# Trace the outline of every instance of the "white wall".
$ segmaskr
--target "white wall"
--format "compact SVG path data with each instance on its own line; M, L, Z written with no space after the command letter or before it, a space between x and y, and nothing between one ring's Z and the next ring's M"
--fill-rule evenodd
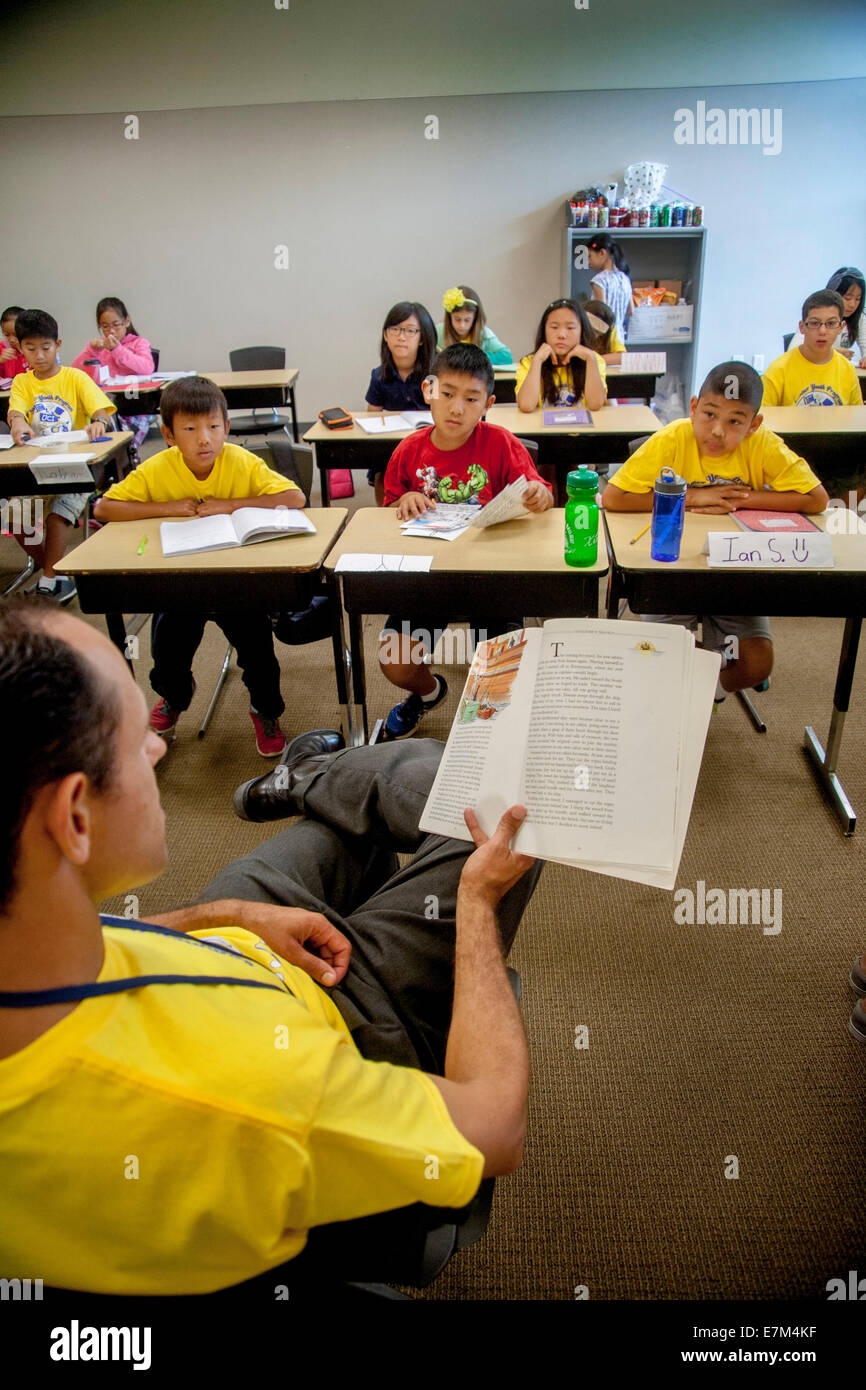
M1 300L48 308L60 321L69 362L91 333L93 307L102 294L120 294L141 331L162 349L164 368L225 369L229 347L258 342L285 343L290 364L302 368L298 407L307 420L327 404L359 408L377 348L382 315L397 298L419 298L435 313L445 287L466 280L481 292L494 330L517 352L529 349L541 307L560 290L564 197L584 182L619 177L625 164L642 157L669 162L668 182L704 205L708 236L699 373L736 350L778 355L782 333L795 327L802 298L842 263L866 263L863 180L857 172L857 127L866 104L863 79L729 88L527 94L421 100L342 101L142 113L139 141L124 140L122 116L24 117L0 121L8 197L3 200ZM783 114L782 153L767 158L759 146L679 146L673 140L675 109L706 99L723 107L779 107ZM424 139L424 117L433 111L440 120L439 140ZM290 270L275 271L273 247L289 245Z

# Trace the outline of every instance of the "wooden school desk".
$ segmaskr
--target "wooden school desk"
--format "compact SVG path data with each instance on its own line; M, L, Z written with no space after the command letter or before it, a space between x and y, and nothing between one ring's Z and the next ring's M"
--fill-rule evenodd
M297 443L299 439L295 392L295 385L299 376L299 368L265 369L253 371L201 372L200 374L220 387L225 394L229 410L288 407L291 415L293 440Z
M508 429L514 434L536 440L539 445L538 461L556 477L564 501L564 473L582 463L620 464L626 459L630 439L655 432L662 425L647 406L627 406L607 407L592 413L593 426L544 426L541 410L524 414L516 406L494 405L485 417L488 422ZM369 435L357 424L346 430L329 430L320 420L304 436L304 441L312 444L321 482L323 506L329 505L327 474L331 468L383 469L396 446L410 431L404 430L383 435Z
M357 510L325 562L325 571L333 575L338 559L345 554L433 555L430 572L343 572L336 576L348 620L352 694L358 711L347 711L347 723L355 732L355 742L362 742L368 737L362 615L398 612L411 616L428 612L453 614L453 622L464 620L472 613L551 617L598 615L598 580L609 567L602 543L594 567L579 570L564 564L564 512L558 509L479 530L469 529L452 542L402 535L395 509L374 507ZM395 686L393 704L402 697Z
M657 381L667 370L666 366L655 372L637 372L629 368L627 351L626 362L621 365L606 364L608 398L642 398L648 407L656 390ZM494 366L496 404L516 404L516 365L499 367Z
M305 608L311 603L322 564L345 524L347 512L344 508L307 508L306 513L316 527L316 533L195 555L164 558L160 541L160 518L109 523L68 554L57 570L74 576L82 612L105 614L110 637L128 659L124 612L228 611L279 611ZM339 703L347 703L343 683L344 655L340 643L339 622L335 619L333 637ZM143 555L136 553L144 537L146 541Z
M736 527L726 517L686 513L680 557L676 562L656 562L650 556L650 531L633 545L629 542L649 520L649 513L604 512L604 519L610 544L611 564L608 616L617 616L619 598L626 597L633 613L720 613L844 617L846 621L841 649L826 754L812 727L806 727L804 745L848 836L854 832L857 818L836 775L844 721L849 705L863 614L866 610L866 525L861 533L831 536L835 565L832 569L779 570L772 566L724 570L709 567L707 557L700 552L709 531L734 531ZM831 512L809 517L823 529ZM851 530L856 531L856 514L847 513ZM817 408L802 414L828 413Z
M17 496L56 495L67 493L91 493L101 486L108 463L122 453L133 436L131 432L111 432L106 443L92 443L88 441L74 441L70 444L43 448L38 445L16 446L0 451L0 492L5 499ZM28 466L30 462L42 453L61 459L65 453L94 453L88 465L92 479L87 483L39 484Z
M866 404L858 406L799 407L795 406L768 406L761 411L765 426L780 435L788 446L803 457L820 478L866 472Z

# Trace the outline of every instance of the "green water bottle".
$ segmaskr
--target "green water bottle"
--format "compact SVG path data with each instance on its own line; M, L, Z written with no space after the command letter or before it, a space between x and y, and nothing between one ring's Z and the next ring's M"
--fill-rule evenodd
M596 562L598 545L598 473L582 465L578 470L568 472L566 482L568 498L565 509L565 563L575 567L590 567Z

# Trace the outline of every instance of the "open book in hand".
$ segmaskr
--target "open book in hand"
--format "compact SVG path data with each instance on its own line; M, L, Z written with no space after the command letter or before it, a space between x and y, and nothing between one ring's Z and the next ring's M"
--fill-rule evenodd
M315 533L315 527L303 511L280 506L275 508L243 507L232 513L164 522L160 526L160 537L164 556L168 557L219 550L300 534Z
M505 809L517 803L527 806L527 817L512 843L517 850L551 861L673 890L685 840L720 664L719 655L696 649L692 632L677 625L586 619L556 619L537 629L521 629L478 645L420 829L468 841L462 810L472 805L483 830L491 835Z

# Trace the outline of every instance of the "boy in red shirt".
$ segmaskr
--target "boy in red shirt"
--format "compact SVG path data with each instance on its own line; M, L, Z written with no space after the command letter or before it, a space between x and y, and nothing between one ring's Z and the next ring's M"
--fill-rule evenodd
M385 505L395 507L400 521L416 518L431 508L476 499L483 505L521 475L528 479L528 487L521 500L528 511L539 514L553 505L552 491L537 472L526 449L513 434L481 420L493 402L494 371L484 351L470 344L454 344L439 354L423 387L435 424L403 439L392 455L385 474ZM385 726L385 738L398 738L412 733L425 713L443 700L448 691L444 679L429 671L429 655L450 620L446 614L426 614L422 616L389 615L380 638L379 664L389 681L410 694L390 711ZM523 621L505 618L472 618L477 641L495 635Z

